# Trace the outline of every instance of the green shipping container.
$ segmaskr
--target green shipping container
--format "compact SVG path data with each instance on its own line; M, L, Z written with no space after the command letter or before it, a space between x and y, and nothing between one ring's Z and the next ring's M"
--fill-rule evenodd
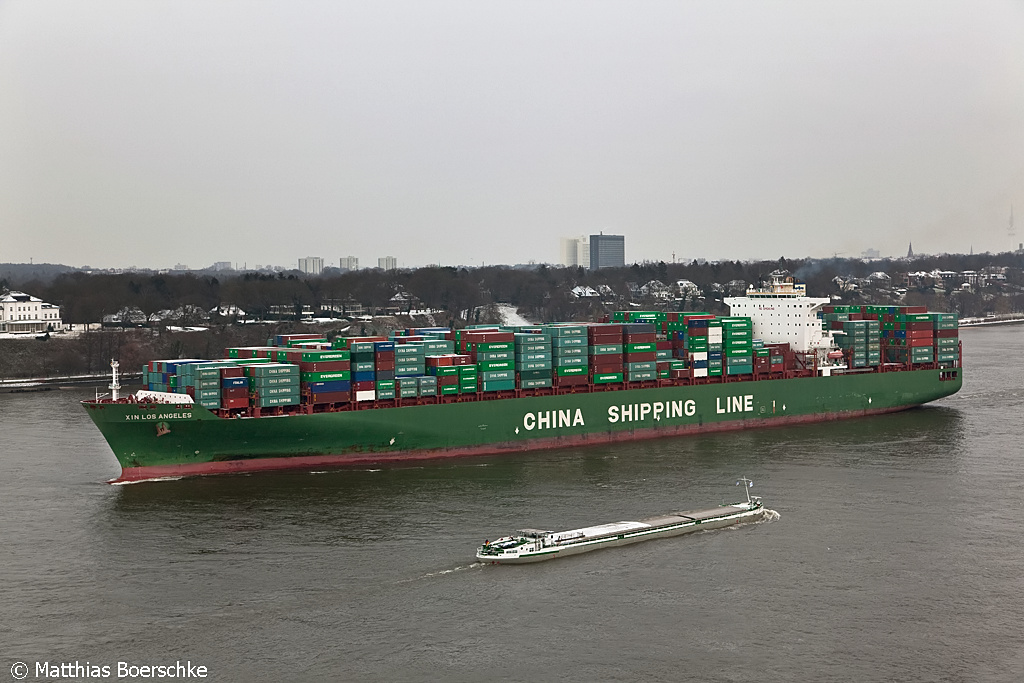
M516 384L514 379L512 380L504 380L482 381L481 386L482 391L486 392L497 391L510 391L516 389Z
M552 348L587 347L587 338L584 336L578 336L576 337L558 337L552 339Z
M480 380L485 382L502 381L515 381L515 371L511 370L504 370L502 371L489 371L480 373L479 378Z
M515 353L511 350L505 351L481 352L475 353L477 362L482 361L515 360Z
M517 373L521 380L541 379L546 378L550 379L552 375L551 368L547 369L529 370L524 370Z
M261 397L254 403L259 407L271 407L289 405L297 405L299 402L299 398L298 394L288 396L275 396Z
M627 372L627 380L631 382L636 381L644 381L657 379L657 371L645 371Z
M255 390L260 397L275 396L298 396L301 388L297 386L289 386L263 387Z
M293 386L297 388L300 383L300 379L298 375L292 376L283 376L259 378L249 378L249 388L259 390L266 387L270 387Z
M623 354L623 344L606 344L604 345L593 345L588 348L589 355Z
M515 350L515 342L482 342L475 344L474 348L478 354L481 352L490 352L513 351Z
M515 360L501 360L499 361L484 361L477 363L477 368L481 371L508 370L515 370Z
M526 361L545 360L550 361L552 358L552 354L549 350L542 352L531 352L521 353L517 352L515 356L515 361Z
M596 384L619 383L623 382L623 373L604 373L600 374L595 374L593 378L593 383Z

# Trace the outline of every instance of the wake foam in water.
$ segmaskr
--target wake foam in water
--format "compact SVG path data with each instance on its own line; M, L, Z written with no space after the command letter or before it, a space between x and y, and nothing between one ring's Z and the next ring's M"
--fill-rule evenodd
M454 573L466 570L480 568L486 566L486 563L480 562L473 562L471 564L427 573L418 577L410 579L406 579L398 582L399 583L407 583L415 581Z
M152 482L175 481L183 479L183 476L167 476L165 477L158 477L143 479L124 481L112 480L106 483L110 485L117 486L129 485Z
M764 508L762 518L756 523L769 522L776 521L780 519L780 514L776 511L770 509Z

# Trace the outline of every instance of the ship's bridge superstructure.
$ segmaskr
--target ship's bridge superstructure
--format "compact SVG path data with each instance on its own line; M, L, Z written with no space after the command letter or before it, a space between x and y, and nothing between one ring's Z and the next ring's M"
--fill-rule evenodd
M815 298L806 296L806 286L783 274L773 273L767 286L760 289L749 287L744 297L729 297L724 300L729 307L731 316L749 316L752 322L753 337L768 343L779 343L788 342L794 351L810 351L830 349L832 345L831 333L822 329L820 313L823 306L830 303L830 298Z

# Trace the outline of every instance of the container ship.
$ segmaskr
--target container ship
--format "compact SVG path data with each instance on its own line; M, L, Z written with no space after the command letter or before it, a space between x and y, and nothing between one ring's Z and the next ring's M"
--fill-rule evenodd
M328 341L313 335L278 335L262 347L230 348L221 360L182 359L150 362L143 370L143 389L121 398L115 370L111 396L82 402L122 467L116 483L157 478L404 461L605 443L850 418L903 410L953 394L962 386L961 351L956 316L915 307L830 305L830 299L807 297L805 285L778 275L767 286L727 300L728 317L699 312L621 311L593 323L556 323L520 327L418 328L395 331L388 337L347 337Z

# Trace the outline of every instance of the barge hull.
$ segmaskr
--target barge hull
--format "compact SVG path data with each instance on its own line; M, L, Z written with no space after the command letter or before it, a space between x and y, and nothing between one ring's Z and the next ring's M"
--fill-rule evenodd
M539 562L567 556L581 554L606 548L622 546L656 539L673 537L700 531L718 529L760 519L764 513L762 507L755 510L743 510L731 515L703 520L698 523L694 523L670 529L660 529L638 530L622 534L615 538L595 540L588 543L580 543L562 547L551 547L519 557L510 558L477 556L477 560L499 564L522 564Z

